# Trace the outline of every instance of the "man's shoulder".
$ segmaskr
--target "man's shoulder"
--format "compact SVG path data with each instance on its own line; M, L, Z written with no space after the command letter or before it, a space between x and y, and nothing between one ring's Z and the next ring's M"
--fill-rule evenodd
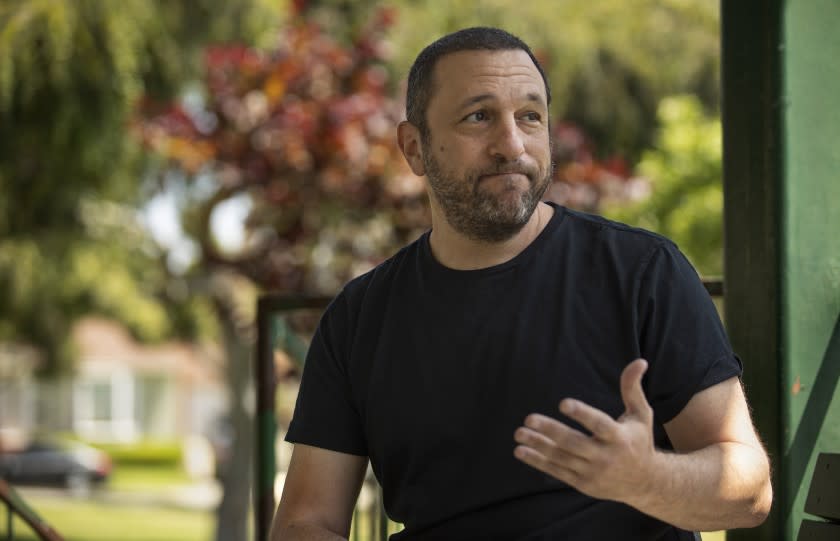
M406 266L414 264L419 256L420 245L425 235L401 248L400 250L371 269L348 281L343 288L339 295L345 297L346 301L351 304L359 303L372 292L390 288L397 277Z
M565 208L562 231L564 241L562 245L576 252L597 253L604 257L613 258L626 264L634 261L644 266L656 253L665 252L677 253L679 249L674 242L662 235L642 228L629 225L598 215Z
M612 235L623 241L635 241L642 244L658 245L663 244L674 244L671 240L664 236L649 230L610 219L604 216L571 209L564 209L566 220L569 227L579 230L587 230L595 234L607 234Z

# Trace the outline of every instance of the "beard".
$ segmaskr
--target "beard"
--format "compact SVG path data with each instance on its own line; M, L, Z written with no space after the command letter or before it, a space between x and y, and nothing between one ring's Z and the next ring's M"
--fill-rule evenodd
M440 163L429 151L432 147L426 143L423 155L423 162L432 193L451 227L471 240L488 243L496 243L508 240L518 233L528 222L550 183L552 176L551 166L542 177L538 168L518 161L501 161L491 166L466 171L464 178L455 178L455 174L443 170ZM502 188L502 193L497 194L481 186L483 176L518 172L526 176L530 187L511 198L507 191L519 190L511 179Z

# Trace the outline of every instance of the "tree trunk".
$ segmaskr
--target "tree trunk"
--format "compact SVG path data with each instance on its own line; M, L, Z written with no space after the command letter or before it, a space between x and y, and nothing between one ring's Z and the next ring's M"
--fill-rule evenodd
M231 447L228 457L220 476L222 487L222 499L216 512L217 520L215 541L246 541L248 537L248 513L250 508L253 465L252 451L253 431L252 407L245 402L250 395L247 391L252 386L251 380L253 356L251 343L247 338L247 330L242 328L241 322L237 321L236 311L229 301L230 297L222 299L215 295L215 304L219 322L222 329L227 363L227 382L229 390L229 416L230 428L233 435Z

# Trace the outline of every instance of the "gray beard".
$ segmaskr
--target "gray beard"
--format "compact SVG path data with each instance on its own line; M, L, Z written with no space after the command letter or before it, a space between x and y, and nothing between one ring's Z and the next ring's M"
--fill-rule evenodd
M471 240L486 243L496 243L508 240L517 234L528 222L553 178L551 167L543 178L537 179L538 172L535 168L523 166L517 162L499 162L494 166L481 171L468 171L465 179L454 179L443 172L438 161L427 152L423 152L424 169L432 191L447 221L453 229ZM484 175L516 172L525 174L530 182L530 189L522 193L515 202L504 201L492 194L480 189L480 177Z

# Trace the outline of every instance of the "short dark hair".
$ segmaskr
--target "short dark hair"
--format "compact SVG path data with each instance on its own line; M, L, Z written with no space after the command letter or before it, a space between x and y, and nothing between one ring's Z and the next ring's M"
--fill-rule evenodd
M433 84L434 68L439 59L449 54L462 51L491 50L523 50L528 54L539 72L544 82L548 105L551 101L550 86L544 71L529 47L520 38L501 29L490 27L473 27L464 29L445 35L424 48L415 60L409 72L406 100L406 112L407 120L418 128L423 136L428 136L428 128L425 114L434 89Z

